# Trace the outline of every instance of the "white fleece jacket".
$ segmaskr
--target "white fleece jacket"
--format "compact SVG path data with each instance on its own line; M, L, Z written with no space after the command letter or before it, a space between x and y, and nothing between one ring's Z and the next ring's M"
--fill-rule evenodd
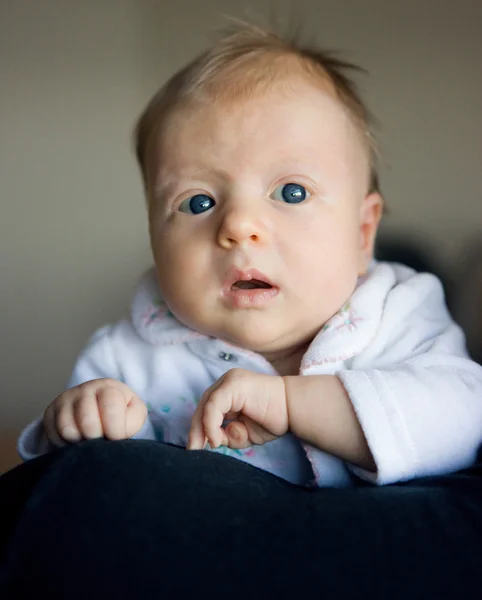
M224 448L215 450L242 460L297 484L339 487L353 485L352 473L379 485L457 470L472 464L482 440L482 368L467 357L462 330L453 322L445 305L442 287L437 278L428 274L419 274L399 264L374 263L368 275L361 279L349 302L321 329L302 359L300 375L337 374L347 390L377 466L375 474L348 464L309 445L289 434L265 445L237 451ZM141 281L134 298L131 318L98 329L79 358L67 387L71 387L92 379L107 377L123 381L147 404L150 416L135 437L162 441L185 446L192 415L204 391L230 368L238 367L268 374L276 374L274 368L260 355L198 333L184 326L169 312L160 295L154 273L151 269ZM48 451L50 447L43 434L41 418L29 425L21 435L18 446L20 455L26 460Z

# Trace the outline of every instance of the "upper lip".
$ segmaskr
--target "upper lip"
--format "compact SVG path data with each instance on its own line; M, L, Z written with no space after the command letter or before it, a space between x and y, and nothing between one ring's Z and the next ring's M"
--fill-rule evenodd
M225 292L229 292L234 284L238 281L245 281L258 280L268 284L269 285L274 288L277 287L265 274L258 270L253 268L245 270L241 270L236 267L231 267L228 272L226 278L224 282L223 289Z

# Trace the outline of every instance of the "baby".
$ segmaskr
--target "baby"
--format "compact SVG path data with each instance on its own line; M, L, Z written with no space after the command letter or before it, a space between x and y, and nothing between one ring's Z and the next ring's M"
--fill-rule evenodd
M18 450L25 460L64 444L103 436L111 440L138 438L156 440L198 450L205 448L232 456L300 485L349 486L361 477L378 485L457 470L471 464L482 441L482 368L467 358L462 332L446 310L441 283L432 275L417 273L405 266L373 261L374 243L383 205L375 168L375 148L366 109L346 73L354 66L312 49L304 49L269 32L246 26L232 33L171 78L153 98L139 119L136 131L137 155L144 183L155 267L143 277L134 298L131 318L98 330L79 358L67 388L21 436Z

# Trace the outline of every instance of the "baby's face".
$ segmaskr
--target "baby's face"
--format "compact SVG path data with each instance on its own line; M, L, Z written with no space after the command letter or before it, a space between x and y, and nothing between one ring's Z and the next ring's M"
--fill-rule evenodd
M179 320L195 330L261 353L268 358L292 352L310 342L326 321L336 313L353 292L358 276L365 271L371 256L371 238L377 226L380 203L378 197L366 196L368 177L367 160L357 133L342 107L332 95L300 80L291 90L276 86L266 93L232 106L207 105L179 112L165 129L159 151L159 162L150 191L150 236L160 286L166 303Z

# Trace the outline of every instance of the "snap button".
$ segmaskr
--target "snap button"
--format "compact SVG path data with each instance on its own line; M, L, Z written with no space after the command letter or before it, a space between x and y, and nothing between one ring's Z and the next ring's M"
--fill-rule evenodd
M226 361L235 361L236 359L236 358L233 354L227 353L221 351L220 353L219 351L219 358Z

